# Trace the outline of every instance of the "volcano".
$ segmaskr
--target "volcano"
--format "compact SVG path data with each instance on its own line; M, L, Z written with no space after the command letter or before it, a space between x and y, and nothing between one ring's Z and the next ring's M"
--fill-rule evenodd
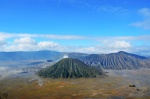
M47 78L84 78L97 77L102 75L103 74L101 69L100 69L93 67L89 66L77 59L69 58L65 58L59 61L55 64L50 67L48 67L39 71L38 74L40 76Z

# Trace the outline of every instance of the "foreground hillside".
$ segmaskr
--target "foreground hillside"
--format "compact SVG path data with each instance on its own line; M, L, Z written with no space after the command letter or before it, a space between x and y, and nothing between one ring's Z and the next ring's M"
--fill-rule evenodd
M40 76L46 77L49 78L82 78L95 77L103 75L102 74L102 70L100 69L96 69L98 68L91 67L85 64L79 60L77 59L67 58L65 58L61 60L52 66L46 68L39 71L38 74Z

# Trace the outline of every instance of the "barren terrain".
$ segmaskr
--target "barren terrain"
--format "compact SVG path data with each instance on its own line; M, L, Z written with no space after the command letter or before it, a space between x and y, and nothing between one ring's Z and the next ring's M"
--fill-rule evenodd
M4 95L6 93L8 94L7 98L9 99L150 99L150 70L145 68L146 69L132 70L103 70L105 71L107 76L104 76L100 78L89 78L69 79L59 79L41 78L36 75L35 75L35 71L14 73L0 80L0 86L1 98L3 99L7 99ZM135 87L128 87L131 85L135 85Z

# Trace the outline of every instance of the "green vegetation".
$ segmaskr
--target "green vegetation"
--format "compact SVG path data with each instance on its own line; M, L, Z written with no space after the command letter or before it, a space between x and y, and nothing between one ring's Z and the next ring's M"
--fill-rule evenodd
M92 67L89 66L80 61L81 60L69 58L64 58L66 59L63 59L58 62L52 66L39 71L38 74L40 76L42 76L48 78L83 78L96 77L102 75L102 70Z

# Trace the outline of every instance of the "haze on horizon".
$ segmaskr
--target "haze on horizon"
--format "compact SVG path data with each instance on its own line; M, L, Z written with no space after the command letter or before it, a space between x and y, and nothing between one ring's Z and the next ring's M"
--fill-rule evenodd
M1 16L0 21L0 51L29 51L46 50L50 50L68 52L73 52L96 53L106 53L122 51L133 52L149 51L150 49L150 0L139 0L135 1L127 0L110 0L23 0L0 0L0 12Z

